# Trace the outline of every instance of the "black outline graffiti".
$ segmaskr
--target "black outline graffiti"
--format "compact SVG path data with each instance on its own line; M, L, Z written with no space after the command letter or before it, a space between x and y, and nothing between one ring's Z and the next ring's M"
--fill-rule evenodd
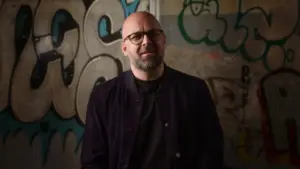
M98 35L101 40L105 43L111 43L122 38L121 33L122 28L119 28L116 32L112 32L111 27L112 29L112 22L110 17L106 15L104 15L100 17L98 24ZM127 18L132 12L136 11L140 3L140 0L134 0L133 2L129 3L125 0L119 0L123 8L124 12L124 18ZM104 20L106 26L104 31L103 28L104 30L104 28L101 21ZM101 35L102 31L106 32L104 33L107 35L103 36ZM130 9L127 8L131 8L129 7L133 6L134 8L130 10Z
M206 79L207 82L211 89L211 93L214 99L215 105L219 104L220 100L217 97L215 84L215 81L228 83L229 84L234 84L234 86L237 86L241 91L242 89L242 95L240 96L242 101L241 103L236 105L225 107L225 112L231 115L239 124L243 125L245 120L245 106L249 103L247 102L248 98L248 88L251 80L250 75L250 70L249 66L245 65L244 64L241 68L242 72L241 75L241 79L235 79L220 77L210 77ZM220 99L229 99L232 104L239 96L236 96L232 90L226 86L222 86L222 90L224 91L222 94ZM241 114L242 118L240 121L240 118L232 112L239 110L239 109L243 109L242 116Z
M111 26L112 28L111 24L112 26L111 20L107 15L103 15L99 20L98 27L98 37L105 43L110 43L115 41L119 39L121 39L121 28L117 31L112 33ZM101 33L103 30L102 31L102 26L101 26L102 21L105 22L106 28L105 32L107 32L107 35L103 36L102 37Z
M71 14L67 11L63 9L58 9L52 19L51 33L50 34L52 38L52 42L54 49L45 53L38 54L36 47L36 43L42 38L48 35L38 36L34 35L34 25L32 28L32 39L34 43L34 50L36 54L37 58L37 60L34 68L32 72L31 81L31 87L34 89L38 89L43 82L45 76L47 72L47 67L49 62L59 59L60 59L61 69L61 73L63 81L65 86L69 86L71 83L73 79L74 71L74 60L77 55L80 41L80 31L79 24L73 19L72 14ZM58 52L57 49L61 44L63 36L64 35L58 36L58 42L56 42L53 38L54 27L53 25L55 17L60 12L65 13L68 20L62 24L59 25L59 27L63 33L68 30L73 29L77 29L78 30L77 37L78 35L77 48L74 57L68 66L65 69L64 66L63 59L64 55ZM38 6L37 4L37 8L38 8L41 1L42 0L40 0ZM35 10L34 17L35 18L36 16L36 12Z
M22 53L27 42L31 39L34 44L33 46L38 62L37 60L36 67L40 66L43 73L46 73L48 61L52 61L57 59L61 59L61 66L63 69L63 63L62 59L63 55L53 50L40 55L37 54L36 47L36 43L39 39L51 35L47 34L42 36L33 36L34 30L34 18L36 18L36 13L39 6L42 0L38 0L37 6L33 10L29 5L21 4L16 16L16 22L21 17L21 22L23 29L18 33L17 23L15 26L15 37L14 42L16 51L15 60L10 81L8 100L8 104L7 107L0 111L0 137L4 145L7 138L8 134L17 134L19 131L24 130L28 132L28 138L31 146L33 140L37 135L41 135L42 153L43 165L47 164L46 163L48 152L52 137L55 132L62 134L62 142L65 146L66 138L66 134L71 131L76 135L77 143L76 147L75 152L77 152L80 144L83 133L84 128L83 124L77 116L72 117L68 119L62 119L60 115L56 111L53 104L51 104L51 107L44 117L38 121L29 123L20 121L14 114L11 105L11 95L12 81L15 74L15 69L19 63L19 59L21 54ZM32 88L37 89L40 85L32 83L33 84ZM74 59L70 64L71 69L74 69ZM43 57L48 59L38 59L42 55L47 55ZM78 38L80 32L78 23ZM69 80L65 80L64 82L70 83ZM78 39L78 45L80 40ZM78 49L77 47L76 56ZM21 14L25 14L25 16ZM32 82L32 76L31 79Z
M87 10L95 0L82 0L85 6L86 11Z
M49 147L52 137L54 133L60 133L63 139L62 142L65 147L67 133L71 131L76 135L77 143L75 153L77 152L82 138L84 128L84 124L77 114L76 115L67 119L61 117L55 109L54 105L52 103L50 110L40 120L32 122L24 122L14 116L14 113L11 106L11 91L8 92L9 102L6 108L0 111L0 140L1 138L4 144L9 134L15 134L21 131L26 131L31 145L38 134L41 137L43 165L47 164L46 163ZM48 62L61 59L61 70L63 70L63 55L56 50L61 44L63 37L58 37L58 40L53 43L54 49L52 50L38 55L36 43L43 38L53 36L53 31L44 35L34 35L34 22L37 14L37 10L40 6L42 0L37 0L37 4L35 8L32 8L28 5L22 4L16 16L22 17L22 11L25 11L28 17L20 21L23 26L25 25L27 29L23 29L19 36L15 37L15 47L17 52L15 58L16 56L15 64L12 71L11 82L9 88L10 91L12 82L16 68L20 62L18 58L21 56L27 43L31 40L33 44L34 53L38 59L32 74L31 81L32 89L38 89L43 82L45 74L47 73ZM108 54L104 53L97 56L98 57L108 56L114 60L117 66L119 75L123 71L123 67L121 61ZM82 33L77 22L73 22L72 28L76 27L78 30L78 45L81 40L79 34ZM106 80L102 75L96 80L94 86L105 82ZM128 8L123 6L124 13L127 14L133 9L130 3ZM67 68L72 71L68 74L72 74L74 70L74 59ZM72 80L64 79L65 86L71 83ZM64 9L60 9L55 12L66 11L71 17L73 16ZM34 83L35 79L33 78L40 78L38 83ZM70 29L70 24L69 24L59 26L67 26L65 28ZM17 34L17 27L15 24L15 34ZM138 4L134 10L136 10L139 4L139 0L137 0ZM74 57L77 57L78 47ZM2 5L8 1L4 1ZM4 6L0 6L2 10ZM77 107L74 108L77 112ZM89 0L82 0L86 2ZM40 73L34 73L40 71ZM52 20L54 20L53 16Z

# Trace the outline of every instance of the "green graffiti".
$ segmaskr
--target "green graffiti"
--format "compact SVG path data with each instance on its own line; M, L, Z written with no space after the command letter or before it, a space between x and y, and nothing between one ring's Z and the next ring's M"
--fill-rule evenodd
M250 8L244 12L242 12L242 0L239 0L238 12L236 14L235 24L231 27L229 27L228 21L224 17L220 16L219 10L220 6L218 0L185 0L184 2L182 11L178 14L178 26L181 34L187 43L194 45L203 43L209 46L214 46L219 45L224 52L232 54L235 53L240 53L244 60L249 62L253 62L262 61L263 65L267 70L272 71L270 64L268 62L268 57L269 52L272 47L279 47L283 52L284 56L281 67L285 66L287 62L292 62L295 56L295 53L293 49L285 49L285 45L289 39L296 31L299 23L300 9L299 1L297 1L297 18L295 23L292 28L291 32L287 35L278 39L269 39L266 37L264 37L257 27L250 28L242 23L248 15L253 12L261 14L267 22L267 26L271 27L273 19L273 15L266 12L263 8L259 7L254 7ZM209 8L211 4L215 4L214 15L215 15L214 19L224 25L224 29L221 35L216 39L215 37L214 39L210 38L211 30L209 29L206 30L206 34L201 37L197 38L193 37L188 33L184 24L184 14L189 8L193 16L199 16L204 13L211 13ZM246 43L250 39L259 41L264 43L264 49L259 56L251 57L247 50L247 43ZM232 28L234 32L244 32L244 35L242 39L239 39L240 43L236 47L231 47L225 43L225 36L229 33L229 28Z

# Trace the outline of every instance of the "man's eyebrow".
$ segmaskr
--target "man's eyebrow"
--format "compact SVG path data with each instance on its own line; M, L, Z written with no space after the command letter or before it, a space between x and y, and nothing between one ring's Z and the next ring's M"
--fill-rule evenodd
M146 31L143 30L139 30L132 33L131 33L132 35L133 33L139 33L139 32L148 32L153 30L162 30L158 28L153 28ZM130 35L130 34L129 35Z
M140 33L144 31L142 30L138 30L136 31L135 31L127 35L128 36L133 35L131 34Z
M140 30L138 31L133 32L130 34L139 33L144 32Z

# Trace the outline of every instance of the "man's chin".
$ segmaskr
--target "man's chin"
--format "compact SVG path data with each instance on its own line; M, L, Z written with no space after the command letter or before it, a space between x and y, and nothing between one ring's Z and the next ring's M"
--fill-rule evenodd
M145 71L152 71L158 68L160 64L158 63L146 63L142 65L139 67Z
M142 62L149 63L150 62L154 62L152 61L157 59L157 55L153 54L146 54L139 56L142 58L140 58Z

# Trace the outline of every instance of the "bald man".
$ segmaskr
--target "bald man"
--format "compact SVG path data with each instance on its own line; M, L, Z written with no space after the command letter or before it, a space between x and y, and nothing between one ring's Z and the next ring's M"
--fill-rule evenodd
M217 113L207 86L203 80L172 69L164 61L166 38L160 24L152 14L145 12L137 12L132 14L124 21L122 29L122 52L129 60L131 69L122 73L118 76L100 85L94 87L89 100L82 146L81 161L82 169L220 169L223 165L223 136Z

